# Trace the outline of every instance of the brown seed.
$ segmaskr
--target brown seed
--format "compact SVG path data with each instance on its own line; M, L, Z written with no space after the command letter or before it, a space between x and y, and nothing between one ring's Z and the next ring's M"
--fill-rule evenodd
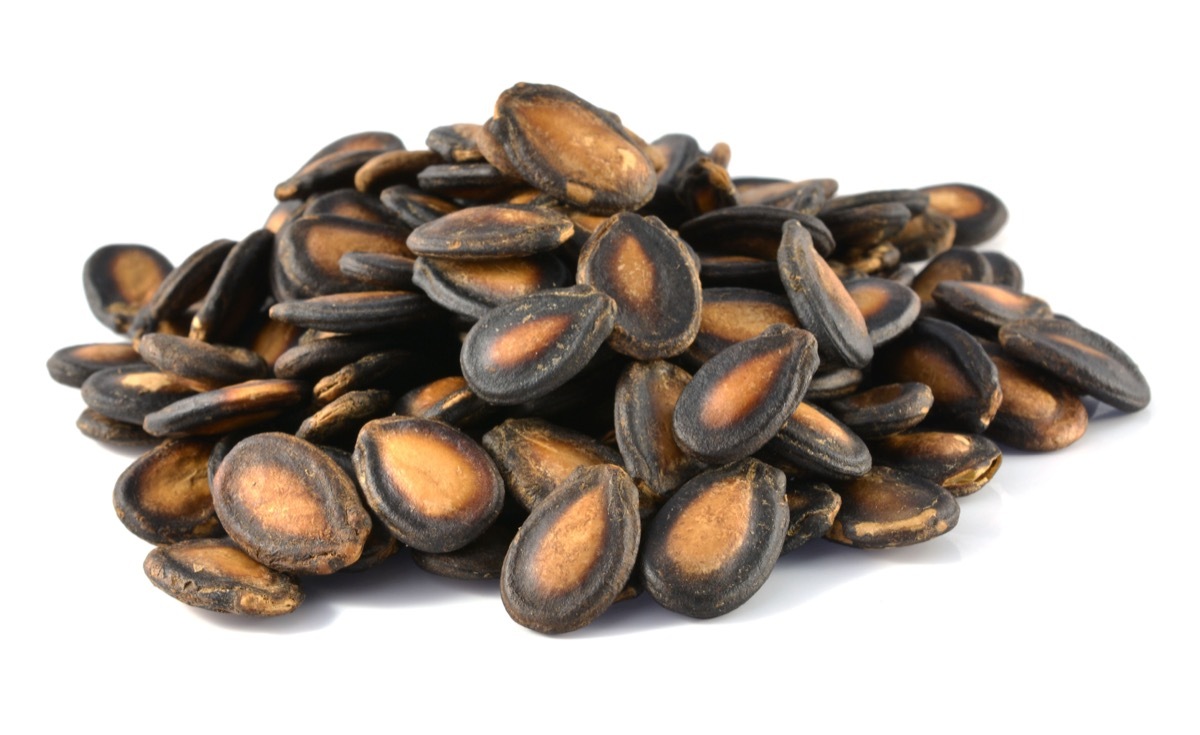
M777 435L767 445L768 450L779 455L796 466L824 477L852 477L864 475L871 467L872 459L867 446L857 434L825 411L811 404L802 402L789 416Z
M934 402L932 390L926 385L918 382L908 382L883 385L828 402L828 410L865 440L872 440L907 430L916 426L927 416Z
M1028 451L1050 451L1068 446L1083 436L1088 424L1088 414L1086 408L1075 392L1048 374L1003 355L998 345L984 344L985 348L997 368L1003 397L1000 407L987 432L990 437L1005 444Z
M759 205L779 207L799 213L816 216L827 202L828 180L814 180L796 181L737 178L733 182L736 188L739 206L752 206ZM837 190L835 181L833 189Z
M274 379L264 379L243 382L179 399L164 407L145 416L142 426L147 432L155 436L218 435L267 421L279 415L287 408L297 404L308 394L308 384L298 381Z
M107 245L96 250L85 263L83 271L84 288L89 307L98 320L107 327L120 334L126 333L139 310L147 305L162 282L172 270L172 265L162 254L152 248L141 245Z
M989 251L982 253L992 269L992 283L1008 287L1020 293L1023 289L1024 283L1023 272L1015 261L1002 253L995 251Z
M368 161L385 151L405 148L401 140L392 134L372 131L345 136L324 147L290 178L275 187L275 197L281 200L307 197L311 194L350 186L354 184L356 171Z
M786 554L798 548L812 539L823 537L830 528L841 506L841 498L825 482L789 478L786 487L786 497L789 513L789 520L786 536L781 553Z
M933 210L928 210L922 213L914 215L900 232L892 236L892 242L900 251L902 260L906 262L927 260L947 251L953 246L956 233L955 219Z
M475 162L484 160L476 142L477 135L482 126L470 123L460 123L434 128L428 135L425 142L428 147L439 154L444 160L457 163Z
M271 616L285 614L295 609L305 599L302 590L291 576L271 569L257 562L228 539L201 539L157 547L149 553L144 563L144 571L154 585L176 599L190 605L219 612L257 616Z
M763 290L780 289L780 280L778 264L774 261L767 261L745 256L707 254L699 256L701 283L704 288L741 287Z
M154 445L159 443L160 439L145 432L141 425L118 421L107 417L89 408L85 408L76 420L76 426L84 435L96 440L119 446L137 447L145 445Z
M305 419L296 432L297 437L315 444L334 444L345 438L354 439L363 425L369 421L392 413L392 394L384 390L360 390L345 393Z
M144 336L139 343L137 351L148 363L161 371L215 387L267 377L270 371L262 357L251 350L227 345L214 345L194 339L172 335L151 333Z
M810 233L815 250L825 258L835 250L835 242L831 233L819 218L778 207L741 205L716 210L689 220L680 226L680 236L690 245L703 254L714 254L744 256L771 261L776 260L785 222L796 220Z
M948 491L924 478L887 467L876 466L864 476L833 485L842 499L842 506L825 538L860 548L885 548L915 544L946 533L958 523L959 505Z
M272 210L262 228L275 234L290 220L299 216L304 207L304 199L280 200Z
M408 291L365 291L359 292L330 294L301 300L278 303L270 308L270 318L306 328L346 334L385 332L405 327L437 316L437 309L423 293Z
M921 431L890 436L872 443L872 451L878 463L908 473L923 477L944 488L957 497L971 494L982 488L995 474L1001 463L1001 453L995 443L983 436L948 432Z
M214 508L208 480L207 468L213 445L213 441L184 439L166 441L135 460L119 477L114 487L113 502L118 517L133 534L152 543L171 543L188 539L213 537L224 534Z
M597 108L566 90L555 86L520 83L505 91L497 101L493 118L484 126L502 147L507 159L526 181L560 200L592 213L610 214L623 210L636 210L650 200L655 190L657 178L654 168L642 151L642 142L630 136L613 114Z
M313 388L313 396L316 406L325 406L349 392L376 387L385 388L393 388L407 383L417 358L415 353L406 349L397 349L371 353L355 361L320 379Z
M296 437L279 433L262 433L245 438L231 449L217 469L212 490L217 514L230 537L255 560L279 571L310 574L330 574L351 564L360 557L372 523L361 503L355 485L342 469L320 449Z
M257 310L269 293L268 280L269 265L274 246L274 234L264 229L253 232L233 247L223 261L190 325L188 336L192 339L215 343L232 341L243 321Z
M492 413L492 407L473 393L462 376L448 376L434 381L414 389L402 396L396 407L397 413L438 420L457 427L471 426L480 422Z
M129 333L136 340L145 332L161 331L160 323L183 318L191 305L205 297L228 255L237 243L226 239L218 239L202 247L193 253L163 279L151 298L137 315L130 326ZM190 316L182 322L190 325Z
M929 195L925 192L908 189L870 191L852 195L841 195L829 199L821 211L822 215L829 213L870 205L899 203L905 206L913 216L918 215L925 211L929 203Z
M700 474L684 485L669 499L655 518L648 533L640 564L646 589L655 600L668 609L697 618L712 618L729 612L746 602L764 583L782 551L789 519L784 472L749 458L732 465Z
M356 335L329 337L298 344L281 354L274 365L275 375L280 378L316 380L371 354L398 349L401 345L392 335Z
M1048 318L1054 315L1050 307L1043 299L1021 293L1009 287L963 281L941 281L932 292L933 299L947 317L967 327L976 327L998 329L1007 323L1022 319Z
M450 552L436 553L412 550L412 557L417 566L430 573L449 578L465 580L498 579L501 575L504 559L519 526L506 522L501 517L476 539L462 548Z
M579 468L551 495L533 510L514 538L502 565L501 594L506 610L515 621L538 632L554 634L567 632L587 625L611 605L628 581L636 561L640 538L636 488L624 470L611 464Z
M481 201L493 201L507 195L522 184L521 179L513 176L487 163L466 163L462 164L441 164L428 166L417 175L418 184L423 191L444 197L464 200Z
M838 245L838 252L857 249L862 249L888 241L901 232L911 219L912 213L908 207L898 202L863 205L823 211L819 217L829 229Z
M920 298L923 308L931 308L934 304L931 294L938 284L946 280L992 283L991 265L981 252L960 249L945 252L932 259L913 280L912 288Z
M272 274L276 298L288 300L342 292L359 288L356 282L341 273L338 264L341 257L348 252L382 253L414 257L405 244L410 230L406 227L373 225L353 220L326 216L322 217L302 217L287 224L278 234L275 265Z
M545 290L500 305L485 314L469 331L463 343L460 360L463 375L474 392L493 404L514 404L546 395L580 372L611 333L617 307L610 297L587 285L577 285L569 288Z
M488 431L482 438L482 444L496 462L510 494L528 509L533 509L575 470L580 467L607 464L622 464L621 457L615 451L584 434L535 418L508 420Z
M492 308L506 302L543 290L569 286L571 279L568 269L554 253L542 253L531 257L478 260L458 260L423 256L417 259L413 281L436 303L458 314L477 319Z
M472 207L451 213L416 228L408 238L408 247L417 255L459 259L520 257L554 249L570 238L573 232L573 225L568 218L549 209L502 204Z
M676 193L683 206L684 212L691 217L697 217L724 208L729 208L737 206L736 190L727 169L720 163L707 156L702 156L692 163L684 172Z
M847 292L863 316L872 345L877 348L907 330L920 315L920 299L910 288L889 280L869 277L851 280L844 284Z
M735 344L705 363L681 393L675 408L673 426L677 443L687 452L708 464L720 464L744 458L761 448L776 434L801 400L817 364L816 341L808 331L774 324L755 338Z
M655 502L660 503L686 481L704 469L704 465L681 449L675 440L673 428L675 408L681 394L692 378L684 369L663 361L656 361L651 363L633 362L625 370L617 386L615 398L615 437L626 468L632 477L644 481Z
M370 194L380 193L390 187L400 185L415 184L419 173L430 166L440 164L443 158L435 152L426 150L388 150L373 156L359 167L354 174L354 188L360 192Z
M387 253L366 253L353 252L343 254L339 260L339 271L345 276L355 282L355 290L379 290L408 291L414 289L413 276L415 259L402 255Z
M380 192L380 199L383 205L393 211L398 218L410 227L415 228L461 209L457 204L419 189L399 184L387 188Z
M46 367L52 379L66 386L80 387L89 376L101 370L118 367L129 367L141 363L141 357L129 343L98 343L69 346L58 350L47 360Z
M955 246L971 246L990 240L1007 222L1007 209L1000 199L987 190L968 184L954 183L925 187L920 190L929 193L929 209L953 218L956 225Z
M820 369L814 374L805 397L810 401L825 401L846 396L856 391L863 381L864 372L855 368L843 368Z
M179 400L199 393L196 383L170 374L154 371L148 367L131 366L127 368L111 368L99 371L87 378L81 387L81 396L88 407L111 419L141 425L145 417Z
M616 302L616 318L608 343L615 351L639 360L650 360L676 356L688 348L699 330L701 315L701 289L698 271L685 244L656 217L644 218L634 213L618 213L598 228L580 253L577 275L578 282L590 285L607 294Z
M371 421L360 431L354 451L354 461L359 483L370 506L394 535L408 546L427 552L445 552L461 548L479 536L498 517L504 497L504 483L495 465L484 449L460 431L440 422L412 417L395 416Z
M1009 323L1000 329L999 340L1006 355L1046 370L1067 384L1123 411L1136 411L1146 407L1150 400L1150 388L1139 368L1128 355L1108 339L1078 324L1060 319L1028 319Z
M814 248L811 235L797 221L790 221L784 225L783 236L778 255L778 263L786 292L801 325L815 336L822 361L860 369L871 362L873 347L863 315L847 292L845 287Z
M799 326L786 297L754 289L740 288L705 288L702 293L702 303L700 327L695 339L686 352L688 361L697 367L721 351L733 344L756 336L773 323L795 327Z

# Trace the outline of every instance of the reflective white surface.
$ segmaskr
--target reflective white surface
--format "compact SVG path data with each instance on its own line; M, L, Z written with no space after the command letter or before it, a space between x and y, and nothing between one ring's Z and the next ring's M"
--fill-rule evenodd
M1045 3L1029 10L906 3L879 8L807 8L742 2L728 8L657 10L641 3L405 7L207 5L186 10L162 5L0 9L3 112L4 306L11 340L5 365L6 546L3 729L12 733L119 722L122 732L274 729L277 719L307 732L371 725L397 732L454 731L491 725L511 730L838 731L1181 730L1194 721L1196 581L1193 393L1197 169L1194 44L1165 4L1070 12ZM428 576L405 558L363 575L312 581L300 611L273 621L235 619L186 608L151 587L139 568L150 546L126 532L111 510L111 485L135 454L108 451L77 433L78 393L49 381L42 363L62 345L113 339L89 314L80 285L82 262L99 244L150 243L176 261L214 237L241 237L261 225L272 205L271 189L325 143L359 129L390 129L416 149L434 125L485 120L498 93L520 80L557 83L610 110L646 139L677 131L731 144L733 175L838 178L845 193L965 180L994 190L1010 208L1010 223L993 245L1021 263L1029 292L1119 344L1139 363L1153 387L1152 406L1131 416L1101 406L1082 441L1052 456L1007 452L997 479L963 503L959 527L943 538L909 549L865 553L818 541L783 559L760 593L731 615L700 623L666 612L645 598L617 606L583 631L550 639L511 623L493 583L468 584Z

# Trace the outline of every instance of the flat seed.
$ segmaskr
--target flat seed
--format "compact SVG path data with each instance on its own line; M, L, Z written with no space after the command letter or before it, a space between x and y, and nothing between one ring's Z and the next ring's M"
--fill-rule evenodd
M612 464L578 468L553 494L535 508L515 536L504 560L501 576L501 594L506 610L516 622L541 633L558 634L584 627L607 609L626 585L636 561L641 531L635 486L623 469Z
M587 435L535 418L508 420L488 431L482 438L482 444L495 461L510 494L528 509L533 509L578 468L604 464L622 464L621 455Z
M786 554L798 548L812 539L823 537L831 527L841 505L841 498L824 482L809 480L789 479L786 486L786 498L789 514L789 520L786 534L781 553Z
M475 162L484 160L476 142L477 135L482 126L470 123L460 123L434 128L428 135L425 142L428 147L439 154L444 160L457 163Z
M352 186L358 169L377 155L387 150L404 149L401 140L392 134L372 131L354 134L338 139L321 150L290 178L275 187L275 197L281 200L307 197L314 193Z
M778 258L780 273L789 299L801 325L815 335L822 361L857 368L863 367L871 361L873 348L863 315L847 292L845 287L814 248L811 235L798 222L789 221L784 227Z
M377 335L331 337L295 345L279 356L274 365L275 375L280 378L316 380L371 354L396 349L401 346L394 337Z
M839 251L866 248L889 240L901 232L912 217L910 209L902 203L890 202L891 203L869 204L821 212L820 218L829 229L838 245Z
M707 156L702 156L691 164L683 173L683 177L677 190L677 195L683 206L684 211L693 218L724 208L729 208L737 206L736 190L727 169L717 161Z
M615 317L616 305L610 297L587 285L577 285L569 288L545 290L500 305L485 314L469 331L463 343L460 361L463 375L474 392L491 403L513 404L546 395L578 373L596 353L611 332Z
M1128 355L1108 339L1078 324L1060 319L1030 319L1008 323L999 331L999 339L1005 354L1048 371L1066 384L1124 411L1136 411L1146 407L1150 400L1150 388L1139 368Z
M1024 283L1023 272L1015 261L1002 253L995 251L990 251L982 253L991 266L992 274L992 283L1008 287L1020 293L1023 289Z
M279 571L309 574L330 574L352 564L361 556L372 522L359 500L354 481L329 457L314 445L284 433L262 433L245 438L231 449L217 469L212 490L217 514L230 537L255 560Z
M627 367L618 383L615 398L615 437L626 468L632 477L643 480L656 502L660 503L686 481L704 469L703 464L683 451L676 442L673 429L675 408L681 394L692 378L685 370L666 362L657 361L650 363L634 362Z
M308 384L299 381L272 379L248 381L182 398L154 412L146 414L142 427L154 436L217 435L263 422L276 417L286 409L301 402L308 394Z
M917 426L928 414L934 402L932 390L928 386L918 382L907 382L882 385L848 396L831 401L827 405L830 412L854 431L861 439L870 440L902 432Z
M408 546L427 552L445 552L461 548L475 539L498 517L504 498L504 484L496 465L483 449L463 433L445 424L427 419L395 416L371 421L360 432L353 453L359 482L369 505L394 535Z
M616 303L616 318L608 343L615 351L639 360L650 360L675 356L685 351L695 338L700 326L701 312L701 288L698 270L686 246L656 217L644 218L634 213L620 213L611 218L595 231L581 252L578 265L577 281L594 287L610 296Z
M700 325L696 338L686 352L687 361L698 367L713 356L731 345L754 337L773 324L782 324L795 327L799 325L786 297L754 289L732 287L728 288L705 288L702 293L702 303Z
M226 342L233 339L241 322L256 310L268 295L268 276L270 260L274 246L274 236L268 229L254 231L233 247L223 261L190 325L188 337L207 342Z
M982 254L976 251L959 249L945 252L932 259L913 280L912 288L920 297L923 309L933 307L932 292L941 281L969 281L983 283L992 283L992 272L990 263Z
M398 218L410 227L415 228L449 214L459 211L460 207L452 202L410 186L400 184L386 188L380 192L380 199L383 204L395 213Z
M846 396L857 390L864 378L863 371L857 369L844 367L823 370L819 369L813 376L805 396L808 401L825 401Z
M390 187L400 185L411 185L416 183L419 173L428 167L440 164L443 159L435 151L419 150L415 151L403 150L388 150L373 156L359 167L354 174L354 186L356 190L369 194L380 193Z
M946 533L958 523L959 505L948 491L921 477L890 468L877 466L864 476L833 485L842 500L842 505L826 538L858 548L885 548L915 544Z
M680 228L680 236L700 253L745 256L765 260L776 261L784 224L790 220L798 221L811 235L814 247L824 258L835 250L835 242L832 234L821 220L814 216L800 214L792 210L778 207L741 205L718 209L683 223Z
M966 327L977 326L998 329L1007 323L1023 319L1049 318L1053 315L1051 307L1042 299L1021 293L1007 286L960 281L942 281L933 289L932 298L946 316Z
M700 260L700 269L701 283L704 288L743 287L765 290L781 288L778 264L774 261L767 261L747 256L725 255L701 255Z
M555 249L571 237L574 226L567 217L544 208L496 204L477 206L451 213L416 228L408 238L408 247L417 255L462 259L519 257Z
M297 437L315 444L334 444L347 437L352 441L364 424L371 420L392 414L393 395L386 390L360 390L346 393L331 402L303 421L296 433Z
M851 280L844 284L847 292L863 316L872 346L877 348L904 332L916 321L920 314L920 299L910 288L886 279L868 277Z
M159 443L160 439L146 433L140 424L134 424L115 420L107 417L89 408L85 408L76 420L76 426L84 435L96 440L119 446L136 447L146 445L154 445Z
M782 325L773 325L754 338L731 346L704 364L681 393L675 408L673 426L677 443L688 453L709 464L720 464L744 458L761 448L776 434L801 400L818 362L815 339L806 331Z
M646 538L640 566L647 592L667 609L697 618L712 618L729 612L746 602L764 583L782 551L789 519L784 472L749 458L733 465L704 472L683 485L656 515Z
M448 578L466 580L497 579L501 576L504 559L518 529L517 525L499 519L475 540L460 549L442 553L435 553L412 550L412 557L417 566L427 572Z
M194 339L172 335L151 333L144 336L139 343L137 350L147 363L161 371L216 387L267 377L270 371L262 357L252 350L225 345L214 345Z
M162 282L172 270L172 264L155 249L141 245L107 245L96 250L85 263L83 271L84 290L90 310L102 324L120 335L126 333L139 310L148 304Z
M58 350L47 360L46 367L52 379L61 384L73 387L79 387L94 373L108 368L127 367L141 363L141 357L129 343L96 343L70 346Z
M403 396L396 406L397 413L438 420L457 427L471 426L480 422L492 413L492 407L473 393L467 384L465 379L460 376L448 376L414 389Z
M820 213L825 214L869 205L898 203L904 205L913 216L918 215L925 211L929 203L929 195L925 192L908 189L896 189L892 190L879 190L850 195L843 195L831 198L827 202Z
M144 563L144 571L154 585L181 602L212 611L255 616L271 616L285 614L295 609L305 599L302 590L291 576L271 569L255 561L228 539L201 539L157 547L149 553Z
M414 289L413 277L415 264L415 259L402 255L387 253L370 253L350 252L342 255L339 260L339 269L342 274L356 283L356 290L381 290L408 291ZM357 284L362 284L362 289L357 288Z
M272 210L262 228L272 233L278 233L284 224L300 215L304 207L304 199L280 200Z
M872 443L872 451L879 464L922 477L944 488L957 498L977 492L994 476L1001 463L1001 452L994 442L980 435L948 432L921 431L890 436Z
M87 378L81 387L81 396L88 407L111 419L141 425L145 417L181 399L194 395L199 392L195 383L176 376L151 370L147 368L111 368L99 371Z
M378 198L364 194L352 189L339 189L334 191L314 196L307 201L304 216L329 216L355 220L368 224L387 226L400 226L400 221L393 211L382 204Z
M351 452L337 447L327 446L320 446L319 449L332 459L353 482L359 494L359 498L371 519L371 530L364 545L363 552L357 561L342 570L351 573L365 570L376 566L399 551L403 547L367 505L357 481L355 468Z
M1085 406L1074 391L1048 374L1004 355L998 346L984 345L998 372L1003 398L999 409L988 429L988 436L1002 443L1028 451L1050 451L1068 446L1083 436L1088 424L1088 414Z
M286 225L280 232L277 239L276 255L278 288L282 288L285 292L276 294L276 298L295 299L353 290L358 286L354 281L341 274L338 264L341 257L348 252L383 253L414 257L405 244L410 230L406 227L393 227L368 224L355 220L327 217L302 217Z
M466 200L491 201L505 196L522 184L521 180L487 163L465 163L463 164L439 164L426 167L417 176L418 184L422 190L440 196Z
M777 180L773 181L736 178L733 182L736 189L739 206L752 206L759 205L779 207L801 213L816 216L827 202L827 189L826 182L821 180L789 181Z
M929 194L929 209L955 219L956 231L954 246L971 246L990 240L1007 222L1007 209L1001 200L989 191L969 184L953 183L926 187L920 190Z
M653 165L642 152L642 142L630 136L614 114L597 108L566 90L556 86L520 83L502 93L496 103L494 116L484 126L502 147L506 158L527 182L562 201L596 214L611 214L623 210L636 210L649 201L654 194L657 178Z
M208 479L207 468L213 444L210 440L168 440L135 460L119 477L114 487L113 502L118 517L133 534L152 543L171 543L189 539L213 537L224 534L214 508Z
M458 260L423 256L417 259L413 281L436 303L458 314L477 319L492 308L506 302L543 290L568 286L571 282L570 271L554 253L542 253L531 257L478 260Z
M325 406L349 392L376 387L385 388L396 388L408 382L416 361L416 353L406 349L398 349L371 353L355 361L320 379L313 388L313 397L316 405Z
M307 328L347 334L385 332L408 326L437 316L436 308L423 293L408 291L366 291L360 292L331 294L275 304L270 310L271 319Z
M918 382L930 386L935 401L928 418L950 429L979 434L986 429L999 407L1002 398L997 370L978 341L959 327L945 321L922 317L906 333L884 347L873 365L879 379L892 382Z
M205 297L228 255L237 243L226 239L218 239L202 247L193 253L163 279L151 298L137 315L130 327L129 334L136 339L146 332L160 331L159 323L183 317L191 305ZM190 316L183 323L190 324Z
M899 249L903 261L908 262L930 259L949 250L953 246L956 233L956 226L953 218L933 210L928 210L920 214L915 214L900 232L894 235L890 241Z
M781 456L798 467L824 477L854 477L863 475L871 468L872 458L866 444L848 427L823 410L809 403L801 402L786 420L779 432L767 445L769 450Z

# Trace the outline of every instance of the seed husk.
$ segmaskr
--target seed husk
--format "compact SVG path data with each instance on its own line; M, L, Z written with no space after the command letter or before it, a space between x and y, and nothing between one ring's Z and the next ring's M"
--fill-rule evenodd
M507 159L523 179L542 191L583 210L598 214L611 214L624 210L636 210L651 200L657 183L656 171L641 149L645 143L628 133L614 114L600 109L562 88L550 85L520 83L502 93L496 103L494 116L483 126L501 146Z
M300 381L273 379L248 381L185 397L146 415L142 425L147 432L155 436L218 435L237 429L255 425L278 416L286 409L301 402L308 393L308 384Z
M789 512L785 494L786 479L782 471L751 458L728 466L703 472L685 484L668 500L653 521L646 538L640 565L647 592L665 608L696 618L712 618L732 611L748 600L766 580L781 553L789 521Z
M476 142L477 135L482 126L468 122L449 125L436 127L429 132L425 142L428 147L439 154L444 160L459 163L475 162L484 160Z
M810 401L826 401L850 395L857 390L864 380L864 372L855 368L836 367L831 369L819 370L813 375L805 398Z
M941 281L932 292L932 298L947 317L968 327L975 326L985 328L998 329L1007 323L1023 319L1049 318L1054 314L1048 303L1039 298L1025 294L1006 286L960 281Z
M389 391L376 389L353 391L343 394L314 413L303 421L296 433L297 437L315 444L335 444L346 438L352 440L367 421L392 414L393 396Z
M978 251L958 249L946 251L931 260L913 280L912 288L920 298L923 308L930 308L934 305L932 294L937 285L943 281L966 281L984 283L992 283L992 272L990 262Z
M458 314L474 319L480 318L490 309L501 304L539 291L569 286L571 280L569 270L554 253L542 253L533 256L479 260L461 260L423 256L417 259L414 274L414 282L437 304Z
M275 320L307 328L346 334L386 332L409 326L436 316L438 311L423 293L411 291L364 291L358 292L331 294L275 304L270 310L270 317Z
M825 538L859 548L877 549L916 544L946 533L956 525L959 517L959 506L953 495L943 488L922 477L887 467L877 466L864 476L833 485L842 500L842 506Z
M226 345L209 344L200 340L172 335L151 333L143 336L138 345L137 351L147 363L161 371L214 387L228 385L249 380L266 378L271 373L264 359L252 350Z
M76 426L84 435L90 438L117 446L136 447L146 445L153 445L159 443L160 439L145 432L141 425L111 419L89 408L85 408L76 420Z
M51 378L61 384L73 387L79 387L94 373L104 369L135 366L142 362L141 357L129 343L94 343L69 346L56 351L47 361L46 366Z
M607 464L622 464L621 456L609 447L582 433L536 418L508 419L483 435L482 444L495 461L509 492L527 509L533 509L579 467Z
M823 537L831 527L841 505L841 499L828 484L821 481L789 478L786 487L786 500L789 512L789 521L781 555L791 552L813 539Z
M181 602L212 611L255 616L271 616L285 614L295 609L304 599L303 591L292 576L271 569L254 560L229 539L199 539L156 547L148 555L144 563L145 574L155 586Z
M406 349L397 349L371 353L355 361L320 379L313 388L313 398L316 406L325 406L349 392L377 387L382 388L393 388L407 383L417 358L415 353Z
M130 366L100 370L86 379L81 387L81 396L88 407L111 419L141 425L145 417L179 400L197 394L200 389L195 383L173 375L152 370L149 366Z
M663 361L656 361L651 363L633 362L625 370L617 386L615 398L615 438L626 468L632 477L644 481L654 501L659 504L686 481L704 469L704 464L682 450L675 440L673 428L675 407L683 390L691 380L691 376L681 368Z
M704 288L745 287L763 290L780 290L780 281L778 264L774 261L767 261L747 256L706 254L700 256L700 271L701 283Z
M800 324L815 335L822 362L861 369L871 361L873 348L864 317L841 282L814 248L811 234L797 222L790 221L784 225L783 236L778 255L780 273L787 294Z
M953 246L956 233L956 226L953 218L933 210L927 210L913 216L901 231L893 236L891 240L901 253L902 260L907 262L931 259L947 251Z
M311 194L352 186L358 169L368 161L385 151L405 148L402 141L390 133L369 131L343 137L324 147L293 175L275 187L275 198L282 200L307 197Z
M331 574L355 562L361 556L372 522L360 501L355 483L328 455L308 442L286 434L271 432L252 435L237 443L222 460L216 472L212 489L217 514L230 537L254 559L276 570L301 574Z
M845 283L845 289L863 316L872 346L877 348L904 332L916 321L920 314L920 299L909 287L885 279L868 277L855 279Z
M735 187L739 206L751 206L760 205L777 207L791 210L799 214L817 215L827 201L827 185L825 180L814 180L794 181L735 178L733 182Z
M928 414L934 402L932 390L927 385L917 382L906 382L881 385L849 396L830 401L827 406L828 410L864 440L876 439L905 431L919 425Z
M926 192L909 189L894 189L890 190L878 190L849 195L841 195L829 199L821 211L822 215L829 213L870 205L899 203L905 206L913 216L919 215L925 211L929 203L929 196Z
M299 217L304 208L305 200L293 199L279 201L272 210L262 228L276 235L289 220Z
M859 249L863 249L888 241L901 232L911 219L912 213L908 207L898 202L868 204L831 210L825 209L820 215L822 222L827 226L838 246L838 252Z
M1008 323L1000 329L999 340L1006 355L1046 370L1071 387L1124 411L1136 411L1146 407L1150 400L1150 387L1138 367L1129 356L1110 340L1079 324L1061 319L1029 319Z
M191 339L209 342L227 342L233 339L245 315L253 313L269 294L268 276L270 260L274 247L274 234L263 228L252 233L235 245L224 259L199 308L192 318L188 335Z
M421 150L398 150L385 151L372 157L360 166L355 173L353 184L356 190L369 194L379 193L392 186L415 185L420 172L431 166L440 164L443 159L435 151Z
M879 379L891 382L920 382L930 387L935 400L928 418L947 428L968 433L981 433L986 429L999 407L1002 398L998 375L995 367L977 340L958 326L938 319L922 317L904 334L883 348L874 365Z
M740 205L715 210L687 221L680 226L680 237L702 254L745 256L770 261L776 260L785 223L790 220L798 221L810 233L815 250L826 258L835 250L835 242L832 234L823 222L815 216L801 214L789 209L771 206Z
M1007 209L1001 200L989 191L976 186L960 183L952 183L921 188L929 195L929 209L953 218L956 225L955 246L970 246L980 244L994 237L1007 221Z
M786 297L755 289L731 287L727 288L705 288L702 293L702 302L700 326L696 337L686 352L688 362L697 367L731 345L756 336L773 323L795 327L799 325Z
M438 420L460 428L475 425L491 415L493 408L473 393L467 384L465 379L458 375L441 378L412 390L405 394L396 405L396 412L403 415L409 415Z
M83 284L89 308L103 325L119 334L127 333L138 311L148 304L156 291L174 267L158 250L143 245L115 244L100 247L85 262L83 270Z
M607 464L578 468L549 497L532 511L511 543L503 563L500 586L503 603L510 616L521 625L548 634L564 633L587 625L607 609L626 586L634 567L640 542L641 529L637 506L637 492L629 476L619 467Z
M676 191L684 212L691 217L697 217L724 208L737 207L736 191L726 167L709 156L701 156L684 171L682 179Z
M1016 261L1002 253L997 251L988 251L983 254L991 267L992 273L991 282L1002 286L1006 286L1017 292L1023 291L1024 282L1023 273Z
M355 290L382 290L405 291L414 289L413 277L416 260L400 254L351 252L342 255L338 260L339 269L342 274L356 283Z
M499 204L472 207L448 214L415 228L406 242L411 251L417 255L459 259L521 257L555 249L571 237L574 226L567 217L547 208Z
M145 332L160 331L160 323L182 318L190 306L203 298L209 290L226 258L237 243L227 239L218 239L200 248L194 252L164 278L151 298L138 313L130 326L129 333L136 341ZM190 316L183 324L191 324Z
M579 255L577 282L590 285L611 297L616 303L615 323L607 344L617 352L642 361L676 356L686 350L696 337L701 321L701 289L699 273L686 245L656 217L644 218L634 213L619 213L608 220L593 233Z
M417 566L427 572L448 578L466 580L497 579L501 576L504 559L518 528L517 524L506 522L502 516L476 539L462 548L449 552L435 553L412 550L412 558Z
M617 305L610 297L589 286L580 284L569 288L544 290L500 305L485 314L469 331L463 343L460 360L462 373L474 393L493 404L516 404L546 395L580 372L611 333Z
M348 252L382 253L414 257L405 244L410 231L407 227L374 225L350 219L327 216L317 217L304 216L288 223L280 232L277 239L275 264L272 271L273 283L276 298L284 300L297 299L363 289L358 283L342 274L338 265L341 257Z
M872 443L872 451L878 463L907 473L923 477L946 489L957 498L977 492L994 476L1001 463L1001 452L994 442L980 435L933 431L920 431L889 436Z
M424 191L443 197L473 201L493 201L504 197L523 184L521 179L487 163L464 163L462 164L440 164L427 166L417 176L418 185Z
M298 344L290 348L278 357L273 368L276 376L280 378L314 380L319 379L371 354L398 349L401 345L395 336L373 335L351 335L324 338Z
M743 458L758 450L776 434L799 403L817 366L816 341L809 331L773 324L756 337L733 345L712 358L702 366L679 396L673 419L673 427L677 444L693 456L709 464L723 464Z
M478 537L498 517L504 498L504 483L495 464L484 449L460 431L440 422L414 417L392 416L371 421L361 429L354 450L354 461L360 486L372 510L400 541L413 548L430 552L446 552L461 548Z
M1004 355L997 344L988 343L984 345L998 372L1003 398L999 409L986 434L997 441L1026 451L1050 451L1068 446L1082 437L1088 425L1088 414L1086 408L1075 392L1049 374Z
M865 443L849 428L825 411L809 403L801 402L788 417L777 435L767 445L768 450L779 455L796 466L824 477L852 477L864 475L871 467L872 457Z
M118 517L130 532L145 540L157 544L224 535L213 505L207 471L213 441L183 439L166 441L139 457L121 475L114 486L113 503Z

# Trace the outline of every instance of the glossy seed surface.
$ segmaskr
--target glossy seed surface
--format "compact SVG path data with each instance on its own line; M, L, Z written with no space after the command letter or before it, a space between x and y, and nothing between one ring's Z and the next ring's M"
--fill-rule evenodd
M956 497L972 494L980 489L995 475L1001 464L1001 452L994 442L981 435L933 431L916 431L887 437L872 444L872 450L880 464L923 477L943 487Z
M574 227L568 218L549 209L501 204L477 206L450 213L416 228L407 240L408 247L416 255L458 259L520 257L555 249L571 237Z

